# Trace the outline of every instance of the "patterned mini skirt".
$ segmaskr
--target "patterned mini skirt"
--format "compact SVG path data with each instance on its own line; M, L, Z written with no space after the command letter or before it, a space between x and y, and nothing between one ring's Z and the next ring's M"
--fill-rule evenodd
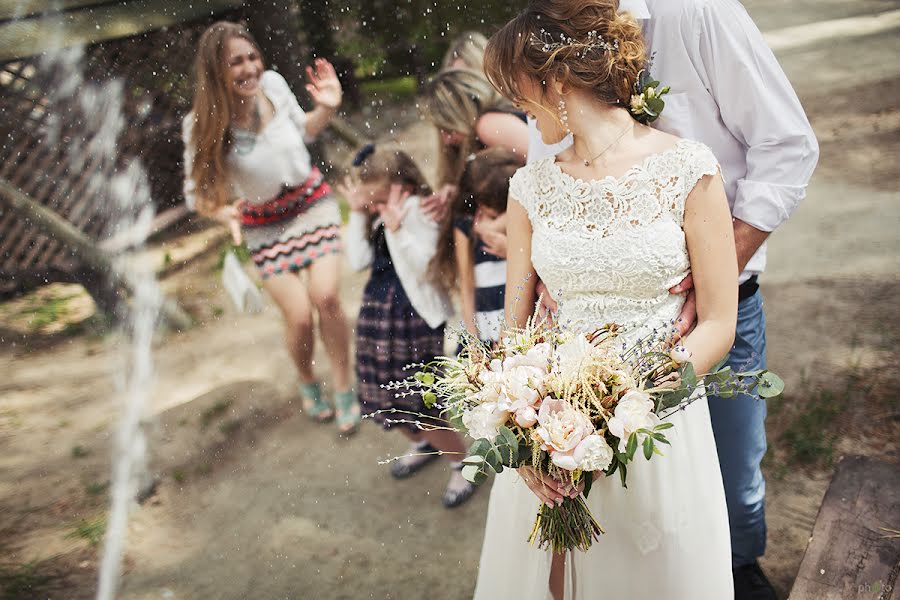
M306 181L298 186L286 187L276 198L260 204L243 203L239 205L243 236L254 262L264 279L284 273L298 272L312 264L318 258L341 251L340 227L341 219L338 205L320 171L315 166Z

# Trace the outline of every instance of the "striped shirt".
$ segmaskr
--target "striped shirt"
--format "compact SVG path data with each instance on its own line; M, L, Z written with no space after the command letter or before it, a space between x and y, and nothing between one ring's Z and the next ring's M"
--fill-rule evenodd
M506 276L506 260L487 252L485 245L481 239L476 236L473 230L473 217L464 217L454 221L454 227L474 241L475 318L475 324L479 334L479 338L484 341L499 341L500 333L504 320L504 303Z

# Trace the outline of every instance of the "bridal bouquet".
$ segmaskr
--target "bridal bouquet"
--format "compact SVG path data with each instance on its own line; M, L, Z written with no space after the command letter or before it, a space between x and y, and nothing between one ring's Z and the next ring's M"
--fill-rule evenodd
M703 395L704 391L726 397L754 390L763 398L780 394L784 383L770 371L736 373L720 365L701 378L695 373L685 349L674 342L674 330L653 333L631 345L621 342L622 328L611 323L585 335L562 329L555 320L533 319L491 349L475 338L464 334L462 352L456 357L442 357L420 369L412 379L388 386L402 394L422 394L427 405L441 407L448 427L465 433L475 440L463 461L463 477L476 484L483 483L491 472L528 465L574 486L584 484L584 493L553 507L541 505L528 541L553 551L586 550L604 532L584 502L596 473L619 474L623 486L627 482L627 468L640 450L646 460L662 454L660 447L670 443L664 433L674 425L665 419Z

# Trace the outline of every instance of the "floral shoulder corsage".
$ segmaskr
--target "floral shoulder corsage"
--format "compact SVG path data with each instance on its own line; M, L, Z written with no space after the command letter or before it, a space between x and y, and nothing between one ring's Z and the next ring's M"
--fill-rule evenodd
M660 115L665 106L665 101L661 98L670 91L669 86L660 87L660 83L652 77L648 69L643 69L639 74L634 87L634 93L631 97L630 104L630 112L637 121L643 124L649 124L656 120Z

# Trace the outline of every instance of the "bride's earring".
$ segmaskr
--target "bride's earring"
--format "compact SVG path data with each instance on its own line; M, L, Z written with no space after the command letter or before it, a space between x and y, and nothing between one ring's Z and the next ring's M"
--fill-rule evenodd
M561 98L558 104L558 116L567 134L571 134L568 122L568 112L566 108L565 100Z

